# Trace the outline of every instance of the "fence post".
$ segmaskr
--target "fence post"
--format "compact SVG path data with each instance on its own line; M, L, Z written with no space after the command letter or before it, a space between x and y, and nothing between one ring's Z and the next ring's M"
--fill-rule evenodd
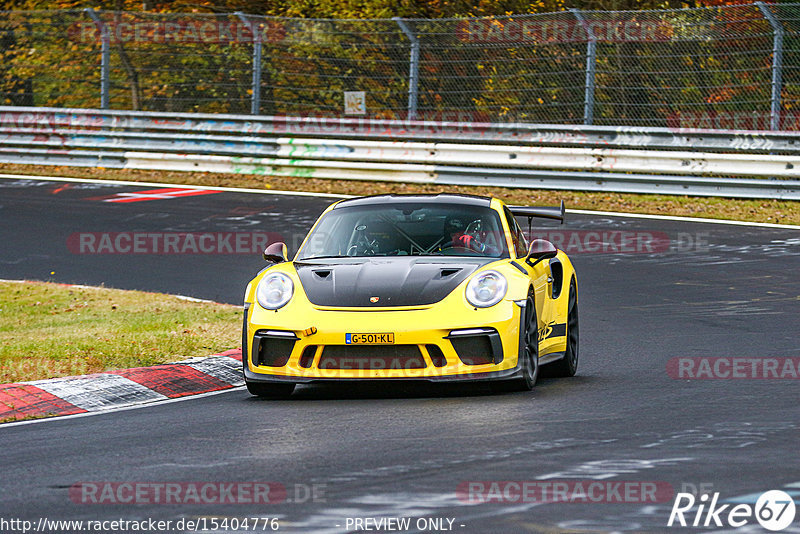
M773 30L773 59L772 66L771 99L770 124L771 130L780 130L782 81L783 45L784 31L780 22L775 16L773 12L762 1L754 2L759 8L764 17L768 20Z
M101 39L101 109L109 109L110 70L110 34L106 25L92 8L85 8L85 11L93 21L100 31Z
M260 112L260 101L261 83L262 67L261 63L262 53L262 36L260 31L258 31L258 26L253 24L242 12L235 12L239 18L249 29L253 36L253 59L251 91L251 115L258 115Z
M418 39L401 17L393 17L394 20L411 43L410 61L409 68L409 84L408 107L408 120L415 120L417 116L418 88L419 52L420 44Z
M579 9L573 8L570 10L578 21L583 26L588 38L586 57L585 90L584 105L584 115L583 120L584 124L589 125L593 124L595 97L595 81L596 59L596 38L591 27Z

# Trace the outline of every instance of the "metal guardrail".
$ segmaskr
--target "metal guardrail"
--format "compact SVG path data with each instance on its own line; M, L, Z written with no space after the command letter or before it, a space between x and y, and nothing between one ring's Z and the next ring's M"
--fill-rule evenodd
M121 147L130 152L156 150L164 154L163 161L176 161L167 155L174 152L268 158L315 159L371 162L455 165L470 162L476 165L529 169L571 169L576 168L623 172L645 172L655 169L668 174L687 175L701 173L716 175L771 176L785 178L800 178L800 155L731 154L676 151L634 150L606 148L577 148L524 146L346 140L302 139L289 137L240 140L234 137L213 136L172 139L145 133L126 133L84 132L49 134L23 133L15 132L4 135L0 128L0 144L21 146L27 151L29 147L83 149L117 149ZM18 150L0 147L0 153ZM81 152L71 151L74 156L79 157ZM253 163L264 164L263 159Z
M758 198L800 199L800 134L757 131L672 130L655 128L427 122L154 113L71 109L0 107L0 163L15 163L215 172L265 175L469 185Z
M59 108L0 106L0 128L18 130L30 129L38 133L73 134L72 130L84 128L91 131L183 133L181 137L212 134L233 135L244 141L241 136L284 136L353 139L376 139L526 144L549 146L593 146L613 148L636 148L750 152L800 153L800 132L782 132L739 130L715 130L542 124L415 121L325 117L250 116L244 115L145 112Z

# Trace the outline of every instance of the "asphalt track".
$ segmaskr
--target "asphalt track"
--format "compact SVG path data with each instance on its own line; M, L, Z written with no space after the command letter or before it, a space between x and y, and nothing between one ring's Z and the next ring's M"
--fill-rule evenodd
M283 532L347 532L353 518L405 517L453 519L453 532L657 532L698 531L667 526L673 497L657 502L515 502L514 496L485 503L468 502L457 490L469 481L637 481L669 484L674 492L701 486L729 502L753 502L754 494L778 488L800 497L798 380L676 380L667 375L667 361L674 357L798 357L800 233L796 230L575 215L558 231L640 231L662 236L656 251L573 253L580 283L581 357L578 375L570 379L541 379L533 392L492 395L483 386L302 387L289 401L257 401L241 389L190 400L106 414L0 427L0 519L147 519L278 517ZM128 203L104 202L95 198L148 189L129 186L0 180L0 279L27 278L176 293L239 304L246 281L264 265L258 254L80 254L66 246L71 235L83 232L277 232L294 244L332 198L225 193ZM69 487L84 482L274 482L287 488L288 500L273 504L84 504L71 501ZM736 533L763 531L754 520ZM800 513L790 528L782 532L800 532ZM310 486L317 485L317 499L305 498Z

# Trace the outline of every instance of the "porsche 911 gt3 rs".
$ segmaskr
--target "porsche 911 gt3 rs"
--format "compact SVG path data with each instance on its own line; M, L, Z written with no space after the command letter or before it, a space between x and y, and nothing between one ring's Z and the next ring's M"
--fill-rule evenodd
M246 286L242 340L244 378L249 392L260 397L284 397L290 395L298 383L365 380L497 381L521 390L532 389L543 364L556 376L574 376L578 362L578 278L568 256L548 241L538 239L529 244L515 217L541 217L563 221L565 207L511 207L494 198L449 194L431 195L384 195L343 200L330 206L315 223L291 262L284 243L274 243L263 254L270 264Z

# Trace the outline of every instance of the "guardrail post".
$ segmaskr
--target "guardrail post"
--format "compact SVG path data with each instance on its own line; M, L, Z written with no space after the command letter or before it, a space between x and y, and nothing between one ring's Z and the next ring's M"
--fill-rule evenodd
M409 68L409 83L408 106L408 120L415 120L417 116L418 88L418 76L419 62L420 44L419 40L401 17L393 17L394 20L411 43L410 61Z
M570 10L578 21L583 27L587 35L588 41L587 45L586 60L585 87L583 123L587 125L593 125L595 96L596 47L596 38L592 29L579 9L573 8Z
M775 16L773 12L763 2L759 1L754 3L756 4L773 29L773 59L772 66L771 99L770 124L771 130L780 130L781 108L782 77L783 47L784 31L780 22Z
M110 72L110 36L108 28L92 8L85 8L85 11L93 21L100 31L101 39L101 109L109 109Z
M253 59L251 91L251 115L257 115L260 113L260 100L262 67L262 36L257 25L253 24L242 12L235 12L239 18L249 29L253 36Z

